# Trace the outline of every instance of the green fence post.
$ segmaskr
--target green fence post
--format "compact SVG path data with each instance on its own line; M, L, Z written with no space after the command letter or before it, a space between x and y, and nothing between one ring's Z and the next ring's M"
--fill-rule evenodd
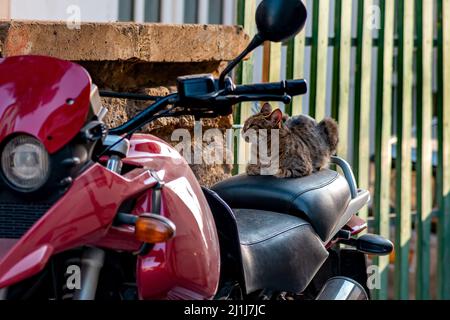
M358 0L358 10L357 37L358 43L356 59L355 90L355 109L354 142L353 165L359 186L368 190L369 184L370 146L370 116L371 94L372 47L372 31L367 24L371 21L371 0ZM365 208L360 211L360 216L365 220L368 215L368 209Z
M338 155L347 159L348 153L348 139L349 117L349 111L350 71L351 49L352 5L352 0L336 0L335 7L335 23L334 27L335 37L335 45L333 49L334 56L332 94L332 116L338 120L340 139L341 142L338 147Z
M286 75L286 79L299 79L304 77L304 66L305 36L306 32L304 30L293 39L290 40L287 47ZM286 107L286 112L290 115L297 115L302 113L302 96L294 97L292 103Z
M252 37L256 34L255 14L256 8L256 0L238 0L237 7L238 14L237 15L238 24L243 26L245 31ZM253 66L254 60L252 55L248 60L241 63L237 70L237 84L252 83L253 81ZM234 118L234 123L239 124L247 119L251 114L251 103L242 103L236 110ZM248 154L248 145L242 141L241 137L239 136L235 145L235 160L239 163L244 162L243 157ZM240 164L235 166L234 173L240 173L245 171L245 164Z
M437 11L439 16L438 21L438 117L438 173L437 178L438 186L437 191L439 207L438 240L438 271L438 297L441 299L450 299L450 272L449 268L450 264L450 111L450 38L450 0L438 0L438 4Z
M310 101L309 114L319 120L323 119L325 116L326 104L326 88L327 62L329 13L329 0L315 0L313 7L313 26L311 58Z
M269 79L268 77L269 82L275 82L280 81L281 61L281 50L282 46L281 43L270 43L269 46L270 46L269 73Z
M432 202L432 123L433 107L432 84L433 76L432 72L433 60L433 1L416 0L417 20L416 28L418 40L417 57L417 151L416 175L417 207L417 239L416 254L417 258L416 263L416 299L430 299L430 240L431 224Z
M375 182L374 201L375 233L390 239L390 179L392 158L390 141L391 137L392 119L392 77L394 45L393 44L394 28L395 6L393 1L389 0L380 0L381 24L381 29L379 33L378 61L377 78L376 111L375 154ZM380 278L380 288L374 291L374 295L376 299L388 299L388 289L389 257L377 257L374 262L378 267Z
M414 7L409 0L398 0L399 9L398 11L399 17L398 29L399 41L398 68L398 84L399 82L397 109L397 155L395 169L396 167L396 232L395 247L396 251L395 256L395 290L397 299L408 299L409 275L409 253L411 233L411 145L412 111L413 65L414 35Z

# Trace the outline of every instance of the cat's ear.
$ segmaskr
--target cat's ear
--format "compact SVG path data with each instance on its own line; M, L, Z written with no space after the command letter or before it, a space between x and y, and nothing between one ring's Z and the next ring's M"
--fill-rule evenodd
M272 106L268 103L264 103L262 107L261 108L261 113L266 114L270 114L272 111Z
M283 114L281 110L280 109L276 109L270 114L268 118L269 118L271 122L275 125L277 125L281 122L283 118Z

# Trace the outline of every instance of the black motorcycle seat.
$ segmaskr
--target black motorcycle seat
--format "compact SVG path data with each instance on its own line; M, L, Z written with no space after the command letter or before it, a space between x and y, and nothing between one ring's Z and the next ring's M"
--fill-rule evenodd
M300 217L307 220L314 228L317 233L324 242L328 242L340 226L341 221L351 200L351 191L346 179L335 171L325 169L308 176L299 178L280 179L273 176L258 176L238 175L217 184L211 188L232 208L257 209L284 213Z
M263 288L276 291L286 291L296 293L302 292L310 282L328 256L327 251L309 223L300 218L275 212L247 209L233 209L234 215L236 217L247 293Z

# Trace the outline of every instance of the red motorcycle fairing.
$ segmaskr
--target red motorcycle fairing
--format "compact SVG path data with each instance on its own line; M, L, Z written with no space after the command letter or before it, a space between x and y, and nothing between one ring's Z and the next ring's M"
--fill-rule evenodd
M5 256L0 257L0 288L12 285L36 274L43 269L52 255L64 251L98 241L106 235L122 202L129 198L149 189L157 183L148 170L132 179L119 176L98 164L94 164L74 181L68 192L7 252Z
M142 299L171 298L207 299L213 297L218 287L220 272L220 252L217 234L212 214L199 184L188 165L178 152L158 138L146 135L135 135L131 142L131 150L128 158L124 160L125 165L137 167L123 176L118 175L96 163L75 179L67 192L18 240L0 239L0 289L12 285L41 272L52 255L78 247L92 245L115 250L136 251L141 244L135 240L133 226L111 226L120 207L124 201L134 198L138 200L134 213L150 212L152 189L157 183L151 171L156 172L165 184L162 193L162 213L176 224L177 236L166 243L158 245L146 256L138 258L137 275L139 294ZM18 56L0 60L0 144L11 136L17 134L29 134L39 139L50 153L56 152L73 139L85 123L90 107L91 80L85 69L73 63L52 58L37 56Z
M158 138L148 135L135 135L131 141L131 147L128 158L124 159L124 164L137 167L122 177L97 164L89 169L76 179L68 191L9 251L6 256L0 258L0 288L9 286L32 276L41 271L53 254L81 246L90 245L117 250L136 251L141 244L135 240L133 228L128 226L115 227L111 225L120 205L126 200L136 197L137 201L133 213L137 215L146 212L152 212L151 204L152 188L158 183L150 171L154 171L163 182L161 214L174 222L177 228L175 237L167 242L155 245L152 251L145 256L139 257L136 270L139 295L140 299L211 299L217 291L220 275L220 250L216 228L212 214L198 182L184 158L174 149Z
M85 123L90 105L91 78L85 69L78 65L70 62L43 56L17 56L0 59L0 143L10 135L23 133L31 135L39 139L50 154L55 153L75 137Z

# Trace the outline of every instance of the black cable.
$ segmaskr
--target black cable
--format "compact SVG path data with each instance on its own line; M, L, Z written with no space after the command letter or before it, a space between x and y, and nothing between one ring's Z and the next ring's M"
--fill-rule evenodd
M162 110L168 105L173 105L177 104L177 100L178 94L171 94L164 97L155 102L136 115L131 119L127 122L115 128L110 129L109 132L114 135L120 136L129 132L130 132L136 128L140 128L144 125L149 122L150 117L156 114Z
M164 97L159 96L153 96L144 94L130 93L123 93L110 91L100 90L100 93L99 91L101 97L112 98L127 99L141 101L157 101L161 99L162 98Z
M168 115L173 110L178 107L176 106L172 106L174 107L169 108L150 118L144 123L140 126L132 130L119 140L110 146L105 149L101 154L97 156L97 160L98 159L104 155L113 148L122 142L126 139L131 139L134 133L139 130L144 126L153 121L157 119ZM175 114L177 113L172 113Z

